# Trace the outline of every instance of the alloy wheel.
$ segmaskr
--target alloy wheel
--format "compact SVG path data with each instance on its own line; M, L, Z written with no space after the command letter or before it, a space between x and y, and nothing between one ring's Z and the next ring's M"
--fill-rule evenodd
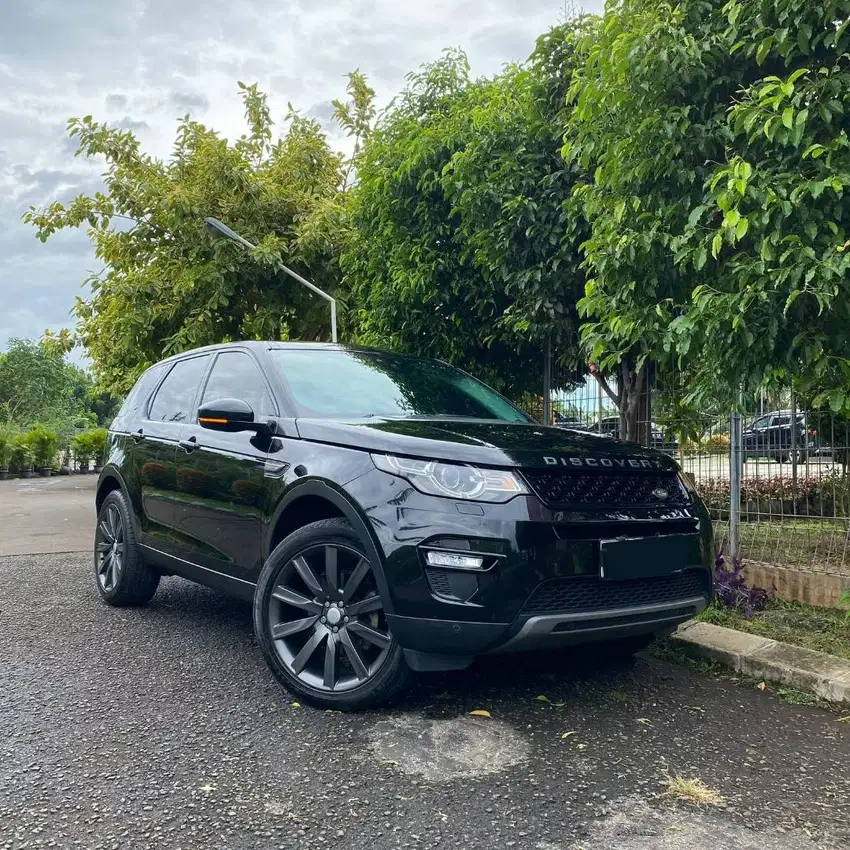
M388 657L392 642L371 564L365 556L354 548L339 544L320 544L303 550L283 565L275 580L269 601L266 622L274 648L287 671L305 685L324 692L346 691L363 684L377 674Z
M113 504L108 504L98 524L96 543L97 569L98 581L105 592L111 592L119 582L124 567L125 545L124 523L119 509Z

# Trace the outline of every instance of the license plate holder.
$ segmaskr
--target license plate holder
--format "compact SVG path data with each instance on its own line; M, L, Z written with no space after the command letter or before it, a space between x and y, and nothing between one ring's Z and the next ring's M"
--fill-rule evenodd
M699 559L694 560L696 538L692 535L664 535L662 536L629 539L625 538L609 539L600 541L599 561L600 567L600 578L604 580L617 581L632 579L657 577L674 574L692 566L699 565Z

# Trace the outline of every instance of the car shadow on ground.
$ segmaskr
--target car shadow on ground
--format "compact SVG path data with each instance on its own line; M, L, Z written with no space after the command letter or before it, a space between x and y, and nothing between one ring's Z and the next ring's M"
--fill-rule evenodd
M410 688L387 705L386 711L414 711L437 717L458 711L458 701L469 705L496 701L529 700L529 694L543 702L553 693L552 703L601 691L617 695L619 688L635 685L636 668L646 664L643 655L633 658L615 659L593 646L582 645L555 651L542 651L480 656L469 669L416 675ZM261 670L263 663L253 632L251 603L175 578L164 580L150 607L142 610L142 617L155 619L160 627L167 630L170 623L182 632L195 631L200 636L215 628L219 640L241 644L249 642Z

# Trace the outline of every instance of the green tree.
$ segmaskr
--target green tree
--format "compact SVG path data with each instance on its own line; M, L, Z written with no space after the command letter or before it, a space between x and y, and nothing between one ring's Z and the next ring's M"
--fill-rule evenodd
M581 45L585 58L573 79L564 153L594 172L594 181L577 189L590 225L587 292L581 303L584 342L604 371L616 372L627 389L639 387L646 362L654 359L662 371L682 370L686 403L733 403L741 386L749 392L766 383L795 380L803 391L821 382L820 396L838 410L850 405L847 325L850 313L847 240L850 212L843 193L850 182L850 88L848 0L806 3L795 0L731 0L724 5L706 0L628 0L608 6L600 31Z
M61 355L45 349L34 341L22 339L11 339L5 353L0 355L0 420L24 426L40 422L54 422L77 415L82 407L74 397L74 389L68 366Z
M571 192L583 171L564 162L557 148L566 95L573 67L575 42L588 23L582 20L557 28L541 39L529 61L488 80L470 80L467 58L461 51L446 51L441 59L408 76L408 84L370 134L356 163L358 181L350 198L350 231L341 262L358 308L358 335L362 341L447 360L472 372L515 397L527 389L540 390L543 342L549 334L561 363L573 366L578 359L576 302L584 286L578 246L584 237L581 218L570 205Z
M69 120L69 136L79 141L78 155L106 160L105 193L77 197L67 207L57 202L44 209L31 208L25 216L43 242L64 228L85 227L105 270L86 281L92 295L76 301L78 340L88 350L100 390L119 395L125 392L144 368L166 355L201 345L243 338L279 338L327 339L329 323L327 305L277 270L280 259L322 288L339 296L337 259L339 235L338 197L345 184L347 163L330 147L318 123L289 110L285 132L276 138L267 100L256 86L240 84L248 130L233 143L188 116L179 122L172 154L165 162L144 153L133 133L105 125L88 116ZM220 218L258 246L252 255L231 242L212 239L204 230L204 216ZM355 128L362 126L361 111L371 109L371 95L361 75L352 75L349 91L355 94L347 116ZM64 348L69 340L61 335L51 335L51 342Z

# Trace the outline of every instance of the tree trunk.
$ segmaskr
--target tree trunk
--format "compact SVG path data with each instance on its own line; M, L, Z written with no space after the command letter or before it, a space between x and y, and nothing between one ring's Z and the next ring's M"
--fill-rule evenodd
M648 370L645 364L639 371L635 371L633 362L628 359L621 364L621 374L620 433L625 440L647 446L650 442L650 415L648 379Z
M636 371L634 361L627 357L620 365L616 393L612 390L606 379L596 368L592 367L591 372L602 388L616 406L619 414L619 435L621 439L647 446L650 445L651 432L649 394L648 369L646 365Z

